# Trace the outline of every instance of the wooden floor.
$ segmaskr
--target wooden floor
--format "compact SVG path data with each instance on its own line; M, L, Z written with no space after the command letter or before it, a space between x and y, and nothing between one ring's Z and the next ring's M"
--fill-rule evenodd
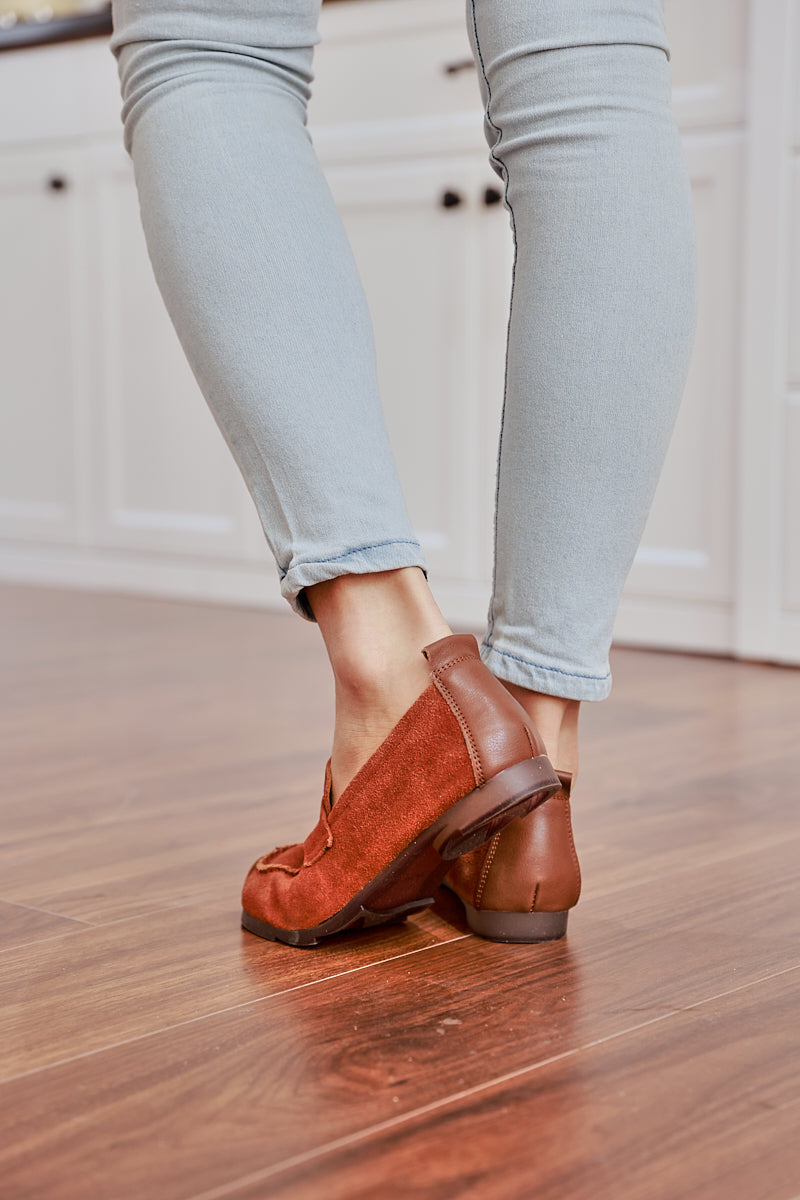
M3 1200L125 1200L473 1198L491 1200L792 1200L800 1194L800 671L696 657L618 650L612 700L584 708L582 778L574 807L586 888L565 942L540 947L500 946L472 937L447 900L405 924L304 951L263 942L239 929L238 891L249 862L272 845L304 836L316 818L333 706L317 631L292 616L156 600L6 586L0 588L0 765L0 1195Z

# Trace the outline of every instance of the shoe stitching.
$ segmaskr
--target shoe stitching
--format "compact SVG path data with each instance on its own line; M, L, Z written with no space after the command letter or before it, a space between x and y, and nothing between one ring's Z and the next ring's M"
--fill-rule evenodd
M483 896L488 879L488 875L499 845L500 837L500 832L493 836L489 845L479 877L475 892L475 907L480 908Z
M455 698L440 677L438 667L433 673L433 680L437 689L443 697L456 718L466 742L475 780L476 786L480 786L485 782L485 778L477 746L471 730Z
M472 660L480 661L479 656L472 654L463 654L444 663L434 668L434 672L442 672L459 663Z
M320 821L323 825L326 831L326 843L313 859L306 860L304 857L303 867L310 867L316 864L334 844L334 837L324 809L323 807L320 816Z
M327 564L341 561L365 552L397 545L408 545L420 548L418 541L411 539L392 539L385 541L359 546L346 551L338 555L323 559L301 560L293 564L288 568L283 570L282 579L301 568Z
M258 865L258 863L256 868L259 872L264 873L279 871L283 872L293 877L298 875L301 868L294 868L284 864L276 863L269 863L264 865ZM260 864L262 860L258 860Z
M260 872L265 872L271 870L283 870L291 874L298 874L299 868L295 869L283 864L275 864L272 860L278 855L287 850L292 848L292 844L277 847L259 858L254 865L254 868Z
M535 885L533 901L531 907L529 911L533 914L536 910L536 904L540 887L539 880Z
M534 743L530 730L526 723L523 727L525 731L531 750L531 754L532 758L537 758L537 750Z

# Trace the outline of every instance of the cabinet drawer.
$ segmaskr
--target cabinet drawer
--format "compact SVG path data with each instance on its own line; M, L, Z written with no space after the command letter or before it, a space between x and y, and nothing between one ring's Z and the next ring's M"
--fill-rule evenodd
M0 73L0 144L23 145L35 142L109 134L121 140L122 130L120 114L121 104L116 66L105 37L82 41L25 48L3 52Z
M476 69L472 64L462 0L384 0L369 4L357 0L324 8L320 27L324 42L317 50L315 68L317 77L311 111L314 125L416 118L432 114L444 116L481 108ZM681 125L689 127L737 123L744 120L748 14L747 0L665 0L665 18L671 46L674 106Z
M323 42L317 49L315 59L315 81L310 113L313 126L410 119L434 115L439 118L462 112L482 109L477 77L466 30L463 4L458 0L383 0L374 4L357 3L333 5L323 11L320 26Z
M748 0L691 0L665 0L665 21L672 54L673 109L682 128L741 123L745 115L745 81L747 61Z

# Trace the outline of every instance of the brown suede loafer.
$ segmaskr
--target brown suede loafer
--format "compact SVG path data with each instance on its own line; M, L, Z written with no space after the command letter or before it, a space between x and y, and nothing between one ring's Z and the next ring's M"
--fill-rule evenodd
M453 634L425 648L432 681L331 807L328 773L319 821L304 843L278 848L255 862L245 881L242 898L244 927L259 936L300 946L314 946L321 938L347 930L393 921L429 904L452 860L480 846L513 820L558 791L560 785L537 732L524 711L481 662L475 637Z
M537 942L560 938L566 934L568 911L578 903L581 887L580 870L572 833L569 798L572 778L568 773L559 773L562 788L528 816L510 823L483 846L459 859L449 870L444 883L463 903L467 920L472 931L488 939L507 942Z

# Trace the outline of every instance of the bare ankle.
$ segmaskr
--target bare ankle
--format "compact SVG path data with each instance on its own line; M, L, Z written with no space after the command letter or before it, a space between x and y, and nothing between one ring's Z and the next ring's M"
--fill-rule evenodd
M420 568L403 568L398 570L355 576L342 576L307 589L308 599L321 630L335 675L346 687L369 687L373 679L387 678L405 663L414 661L425 645L451 632L438 608Z
M576 775L578 766L578 722L580 702L537 692L504 681L506 687L525 710L541 734L550 758L557 770Z
M332 757L334 799L423 691L430 679L422 647L451 633L430 592L423 574L417 567L403 569L360 576L344 576L307 588L307 596L325 641L336 684L336 719Z

